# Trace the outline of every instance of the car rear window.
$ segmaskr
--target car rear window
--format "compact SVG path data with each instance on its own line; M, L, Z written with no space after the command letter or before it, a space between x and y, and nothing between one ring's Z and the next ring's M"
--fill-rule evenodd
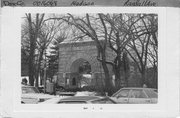
M149 98L157 98L158 97L157 93L152 90L145 90L145 91Z
M136 90L132 90L130 96L130 98L147 98L147 97L143 91L144 90L140 90L136 89L138 90L134 89Z

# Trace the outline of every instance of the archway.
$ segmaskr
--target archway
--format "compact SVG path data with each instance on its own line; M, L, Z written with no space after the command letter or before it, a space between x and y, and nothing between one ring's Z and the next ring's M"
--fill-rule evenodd
M58 76L58 85L63 87L66 88L75 90L77 90L72 88L77 88L79 83L80 83L78 77L79 79L79 74L81 70L80 68L82 63L85 61L89 63L91 67L91 76L87 75L84 76L92 79L91 84L91 86L99 87L103 87L104 85L104 72L101 64L97 59L97 49L94 41L90 41L86 42L83 42L73 43L73 46L72 43L65 43L60 44L59 53L59 57ZM107 57L107 58L112 57L112 55L108 56ZM113 52L109 52L107 53L111 53ZM85 80L89 80L91 79L87 79ZM72 82L73 80L73 84L72 86ZM73 79L74 78L76 79Z
M78 58L80 59L75 60L70 67L70 80L71 86L72 86L76 87L81 88L85 86L90 86L91 84L91 79L92 81L91 75L92 77L91 72L91 67L90 63L86 60L82 58Z

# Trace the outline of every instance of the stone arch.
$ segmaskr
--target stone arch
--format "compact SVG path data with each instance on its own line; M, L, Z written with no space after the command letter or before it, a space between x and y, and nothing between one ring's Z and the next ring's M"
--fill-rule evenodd
M76 54L71 56L71 58L67 60L66 64L65 65L66 68L65 69L66 72L70 72L73 70L71 69L74 62L79 60L79 61L83 60L88 61L91 66L91 70L92 72L96 72L97 70L101 71L96 67L100 64L99 63L96 59L96 56L91 56L87 54L83 53L78 53Z
M77 87L80 80L77 78L80 78L81 75L77 71L78 67L83 60L87 61L91 66L91 80L92 80L90 85L97 86L103 86L104 82L104 72L101 64L97 59L97 49L94 42L92 41L88 41L90 42L81 42L70 44L72 43L64 43L60 44L59 53L60 53L59 58L58 77L58 85L61 86L68 88L70 88ZM74 77L76 81L74 82L72 81L73 79ZM76 85L72 84L75 83L76 83Z
M80 71L79 70L79 68L78 68L82 63L87 61L89 63L88 61L82 58L78 58L80 59L75 60L72 64L70 68L70 72L73 73Z

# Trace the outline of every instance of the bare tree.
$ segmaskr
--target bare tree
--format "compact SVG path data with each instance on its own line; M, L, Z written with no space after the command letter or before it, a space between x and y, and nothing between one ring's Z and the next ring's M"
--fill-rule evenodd
M39 34L39 30L41 27L42 22L44 17L44 14L36 14L34 19L34 17L33 17L31 13L27 13L29 14L26 14L26 18L28 22L28 30L30 45L29 61L28 65L29 64L28 68L29 66L29 79L30 85L32 85L33 87L34 83L34 72L35 74L34 69L35 71L34 60L35 55L36 41L37 39Z
M108 30L110 30L110 32L108 35L108 39L109 45L108 45L113 52L114 50L115 56L115 57L113 61L108 63L111 65L112 65L116 80L116 88L120 88L123 86L128 86L128 77L129 73L128 72L129 64L127 54L125 50L125 49L127 45L132 39L128 38L131 33L132 27L135 24L141 19L136 17L137 16L129 17L133 15L125 14L107 14L105 15L101 15L103 16L105 21L109 24L109 26ZM121 77L121 75L125 75L124 80ZM132 21L132 19L134 19L136 18L136 20ZM126 85L122 85L124 84L124 81Z
M41 62L43 61L43 57L45 54L46 49L47 49L54 39L58 37L57 36L59 32L61 23L59 22L53 21L49 21L47 22L43 22L42 26L39 32L39 36L37 40L36 41L37 51L38 55L37 53L36 69L36 75L35 73L36 77L35 76L36 80L36 86L38 86L39 82L38 84L38 80L40 73L40 69L41 63L47 63L45 62Z
M79 34L78 38L83 37L89 37L94 41L95 41L97 49L97 61L98 59L101 63L105 74L105 91L107 91L110 95L112 92L111 85L111 81L108 68L107 66L106 55L106 50L107 38L108 38L106 26L103 19L102 18L101 14L96 14L95 16L91 16L88 14L83 15L85 16L80 17L69 14L68 15L60 18L51 18L49 19L62 20L68 23L68 24L73 26L81 32L82 33L81 37ZM103 37L102 35L102 31L105 32Z
M48 49L49 45L51 45L52 41L60 37L61 27L62 22L52 21L46 20L45 17L45 14L32 14L28 13L30 14L25 14L26 16L24 20L26 24L22 25L22 46L21 44L22 51L24 55L28 55L27 57L28 61L29 75L30 85L34 86L34 78L36 81L36 85L38 88L39 82L38 84L38 80L40 73L41 67L40 69L41 64L44 59L44 57L46 49ZM46 17L47 19L49 16Z
M52 42L50 48L50 55L47 56L48 60L48 66L47 71L48 77L52 78L56 73L57 75L58 70L59 58L60 53L59 55L59 44L64 41L67 37L67 33L66 35L65 31L61 32L59 32L57 36Z
M151 40L154 40L155 44L157 44L157 39L156 34L157 30L155 24L158 25L157 24L157 23L151 21L152 17L151 15L145 14L139 14L138 17L142 17L139 19L141 19L140 21L133 25L133 30L131 30L131 35L128 37L133 40L128 44L128 48L126 49L131 58L133 59L136 64L141 75L141 84L142 86L145 82L147 85L146 78L146 71L148 63L149 63L148 54L150 54L149 50L154 50L150 45ZM156 59L156 57L153 58ZM152 24L153 22L154 24Z

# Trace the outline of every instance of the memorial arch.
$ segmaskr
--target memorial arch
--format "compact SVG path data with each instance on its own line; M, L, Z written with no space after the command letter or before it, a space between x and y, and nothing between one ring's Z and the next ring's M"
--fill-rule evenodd
M59 59L58 78L58 85L65 87L75 88L79 87L80 81L80 76L78 70L80 66L83 62L87 62L90 64L91 72L91 81L89 84L89 85L102 86L104 82L104 72L100 62L97 59L97 51L96 46L94 41L88 41L84 42L80 42L66 43L61 43L59 46Z

